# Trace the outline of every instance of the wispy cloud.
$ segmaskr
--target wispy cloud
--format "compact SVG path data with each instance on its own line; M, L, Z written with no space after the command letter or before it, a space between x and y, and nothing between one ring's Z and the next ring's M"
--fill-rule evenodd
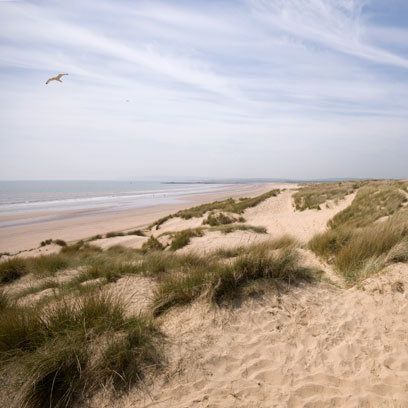
M257 18L270 24L271 28L289 33L302 40L325 46L332 49L374 62L399 66L408 69L408 59L366 43L362 42L362 34L366 28L362 20L362 9L370 0L248 0L249 4Z
M306 171L317 176L317 167L311 165L313 153L335 141L338 151L358 157L364 145L373 152L372 140L384 150L390 149L388 141L392 139L392 150L398 158L390 168L403 168L402 153L407 153L406 135L408 130L408 49L399 38L408 28L383 22L378 8L370 8L374 0L251 0L212 2L184 2L81 0L63 1L57 0L49 3L24 1L0 4L0 115L1 171L5 178L27 174L43 177L47 171L46 143L63 156L67 149L75 156L75 146L93 147L100 153L91 163L106 177L102 156L122 154L126 171L150 174L156 165L159 173L168 173L166 155L170 151L174 160L171 172L180 174L183 161L189 163L187 172L226 176L225 163L244 177L246 170L236 164L227 151L232 148L238 158L252 160L256 152L259 158L253 165L252 175L296 174ZM268 151L288 154L297 151L300 161L302 149L310 155L305 171L277 157L268 160ZM28 172L29 164L14 164L14 159L27 145L45 157ZM70 74L63 84L44 85L45 79L59 70ZM78 160L78 174L91 175L87 162ZM140 167L128 156L139 153ZM359 139L357 151L351 148L352 139ZM205 167L208 158L214 161L214 166ZM61 167L60 177L71 170ZM121 171L112 176L128 176ZM314 159L322 161L321 151ZM229 159L221 160L222 153Z

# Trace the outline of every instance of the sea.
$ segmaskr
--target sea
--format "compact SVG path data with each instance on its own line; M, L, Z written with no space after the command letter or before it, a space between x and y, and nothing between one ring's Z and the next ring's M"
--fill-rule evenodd
M55 180L51 181L0 181L0 215L4 215L28 212L79 210L96 209L100 211L112 211L127 209L147 207L157 205L178 203L183 201L183 197L187 195L206 193L224 189L229 185L222 183L165 183L158 181L86 181L64 180Z

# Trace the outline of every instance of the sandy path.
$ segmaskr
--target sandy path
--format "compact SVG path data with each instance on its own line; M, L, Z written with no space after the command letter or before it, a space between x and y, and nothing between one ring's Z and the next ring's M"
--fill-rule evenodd
M400 264L392 267L382 277L373 277L364 284L364 289L342 289L325 284L297 288L279 297L273 295L260 301L250 301L232 313L227 311L215 312L198 305L172 312L167 317L164 326L171 340L173 357L169 377L149 388L149 395L138 390L107 406L172 408L203 407L380 407L408 407L408 266ZM399 289L395 289L397 281Z

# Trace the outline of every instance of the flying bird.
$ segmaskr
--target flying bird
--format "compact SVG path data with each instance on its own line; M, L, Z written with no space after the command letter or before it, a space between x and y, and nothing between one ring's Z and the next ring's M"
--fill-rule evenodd
M46 82L46 84L47 84L52 81L55 81L62 82L61 78L63 77L61 76L68 75L67 73L61 73L57 75L48 79Z

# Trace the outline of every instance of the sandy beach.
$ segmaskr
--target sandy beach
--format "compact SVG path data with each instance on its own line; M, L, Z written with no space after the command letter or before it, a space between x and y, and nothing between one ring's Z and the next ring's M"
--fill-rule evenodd
M278 183L276 184L241 184L231 185L220 190L203 194L194 194L182 196L177 204L154 205L144 208L105 211L101 212L97 209L38 212L20 213L13 215L6 215L0 216L0 223L5 221L21 225L9 226L0 226L0 252L9 252L13 253L37 247L41 241L48 239L62 239L68 242L86 238L98 234L104 234L111 231L119 231L145 227L155 220L176 211L198 204L231 197L254 196L274 188L286 188L294 185Z

